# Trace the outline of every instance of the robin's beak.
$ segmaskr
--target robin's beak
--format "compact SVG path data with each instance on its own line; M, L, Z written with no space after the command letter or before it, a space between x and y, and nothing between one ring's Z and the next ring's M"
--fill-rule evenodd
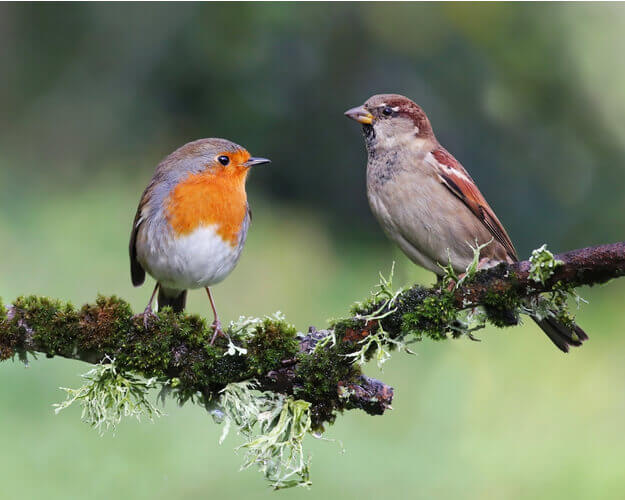
M271 160L265 158L255 157L250 157L243 165L249 168L253 166L267 164L271 163Z
M348 110L344 113L344 115L362 124L366 124L368 125L372 124L373 120L373 115L364 108L364 106L358 106L360 107L355 107Z

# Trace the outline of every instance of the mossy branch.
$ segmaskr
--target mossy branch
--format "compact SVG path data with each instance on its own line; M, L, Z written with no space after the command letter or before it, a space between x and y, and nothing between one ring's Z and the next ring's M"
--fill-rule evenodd
M363 378L358 365L353 362L363 340L383 328L382 346L395 339L402 340L409 334L436 339L457 335L457 312L479 305L497 308L499 299L507 308L513 302L557 289L600 283L625 274L625 242L576 250L554 256L558 263L542 283L531 276L532 263L528 260L478 271L460 287L449 292L443 287L425 288L417 285L395 294L389 291L354 307L350 317L334 322L330 329L318 331L312 326L306 334L299 333L282 318L266 318L261 321L231 326L232 345L221 336L213 346L208 344L213 332L199 316L185 314L177 315L166 308L144 327L142 315L134 315L126 302L116 297L99 297L96 302L77 309L70 304L43 297L20 297L9 306L0 308L0 360L35 353L81 360L93 364L114 358L120 369L136 372L146 377L174 381L176 396L182 401L201 394L207 396L222 389L229 383L257 379L262 390L293 394L312 403L315 428L332 419L337 410L360 407L371 414L382 414L392 400L392 389L370 378ZM365 357L371 357L378 345L372 344ZM238 347L242 352L233 352L232 346Z
M553 256L558 263L544 281L532 277L532 261L526 260L511 264L502 264L479 272L470 283L455 291L454 297L456 307L471 307L477 305L484 305L490 295L496 294L505 295L514 294L521 297L530 297L565 286L570 289L585 285L600 284L625 275L625 242L616 243L578 249Z
M406 344L426 337L435 340L464 336L473 338L473 332L489 322L497 326L511 325L520 312L528 312L533 298L543 294L541 301L568 318L565 295L580 285L590 285L625 275L625 242L577 250L554 256L543 247L535 251L530 260L476 271L474 265L460 282L449 268L447 277L435 287L427 288L416 285L403 291L394 291L390 280L382 279L372 298L353 307L349 317L333 322L328 329L299 333L279 315L259 319L241 318L227 329L230 338L221 337L211 346L212 329L197 315L175 314L168 307L144 325L143 315L134 315L128 303L116 297L101 297L77 310L70 304L43 297L20 297L7 307L0 305L0 361L42 353L48 357L59 356L99 365L115 361L114 370L98 370L88 388L71 392L93 404L88 413L106 419L106 415L134 414L149 406L144 397L147 388L158 385L181 403L192 400L238 424L245 434L257 423L264 433L246 444L252 455L245 463L257 463L277 488L308 483L308 467L301 446L301 430L319 431L344 410L359 409L376 416L391 407L393 388L363 375L359 365L375 356L380 366L390 357L390 350L406 348ZM120 409L105 392L122 379L135 399L121 398L127 406ZM244 408L243 399L254 402ZM477 314L474 307L483 306Z
M28 354L44 353L47 357L59 356L95 364L107 363L114 358L118 369L167 382L180 403L196 397L207 405L227 384L255 379L259 389L296 396L312 403L313 422L316 428L332 420L334 411L349 408L361 408L371 414L381 414L391 401L391 388L380 389L381 383L361 376L360 368L344 359L347 348L316 349L318 341L326 336L327 332L318 332L313 328L306 334L300 334L281 317L268 317L257 321L242 319L229 327L230 340L220 336L214 345L209 345L213 332L199 316L184 314L178 315L167 309L157 315L144 326L142 315L134 315L126 302L116 297L99 297L94 304L87 304L76 310L71 304L43 297L19 297L12 305L2 309L0 320L0 361L17 355L24 360ZM348 398L338 398L339 387L361 387ZM383 392L386 398L376 402L373 398Z

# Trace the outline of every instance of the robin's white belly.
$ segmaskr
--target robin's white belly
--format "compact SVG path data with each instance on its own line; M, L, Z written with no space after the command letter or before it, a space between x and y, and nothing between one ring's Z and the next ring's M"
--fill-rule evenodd
M147 245L142 246L142 252L138 252L138 259L142 266L165 288L182 290L206 287L213 285L221 281L232 271L239 259L244 241L239 242L234 248L216 232L216 226L199 227L190 234L174 238L170 236L156 239L148 237Z

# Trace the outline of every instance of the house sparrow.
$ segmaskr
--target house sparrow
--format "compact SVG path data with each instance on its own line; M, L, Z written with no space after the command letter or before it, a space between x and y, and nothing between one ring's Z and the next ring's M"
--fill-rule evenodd
M386 233L413 262L441 276L444 272L440 266L450 263L456 273L463 273L473 258L473 250L470 245L490 243L480 252L480 266L488 266L503 261L511 263L518 260L516 251L506 231L466 170L436 139L429 120L423 110L408 98L395 94L381 94L370 97L362 106L345 111L346 116L362 124L368 156L367 171L367 193L371 209ZM570 346L578 346L589 337L577 325L565 325L551 316L542 319L532 316L534 320L560 350L568 352Z
M269 163L268 159L252 157L243 147L224 139L211 138L197 140L184 145L162 160L141 198L132 227L129 247L132 283L135 287L144 283L146 270L157 282L144 314L144 322L152 312L152 303L158 290L158 307L171 306L176 313L185 308L187 289L205 288L214 314L214 341L217 334L223 333L211 292L209 287L223 280L236 266L244 245L251 218L244 184L251 166Z

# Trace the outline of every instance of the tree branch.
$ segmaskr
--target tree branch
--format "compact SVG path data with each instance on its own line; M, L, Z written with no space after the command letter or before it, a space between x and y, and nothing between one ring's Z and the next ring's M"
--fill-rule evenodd
M560 283L574 288L585 285L591 285L604 283L612 279L625 275L625 242L617 243L579 249L556 255L555 258L562 263L554 269L552 276L543 283L530 279L530 270L531 264L529 260L521 261L514 264L501 264L495 267L480 272L471 283L455 292L455 302L458 307L470 307L484 303L484 299L488 294L497 293L505 294L512 291L521 296L528 297L552 290Z
M281 318L268 318L230 329L231 342L220 336L214 346L208 344L213 332L199 316L177 315L167 308L144 325L142 315L134 315L126 302L115 297L99 297L95 304L87 304L78 310L69 304L41 297L21 297L8 307L0 307L0 360L36 353L98 363L113 359L120 368L165 381L171 385L180 401L203 395L205 402L229 383L257 379L261 390L289 395L310 402L313 428L320 428L327 422L332 422L339 411L359 408L372 415L382 414L392 403L393 389L381 382L364 376L354 359L369 359L384 349L392 349L410 339L457 337L471 332L458 326L461 311L479 305L492 309L503 296L506 309L541 293L604 282L625 275L625 242L571 251L555 256L560 262L544 282L536 281L532 274L530 261L499 265L478 272L457 289L413 287L397 294L383 288L373 299L354 307L350 317L335 322L327 331L310 328L306 334L299 333Z

